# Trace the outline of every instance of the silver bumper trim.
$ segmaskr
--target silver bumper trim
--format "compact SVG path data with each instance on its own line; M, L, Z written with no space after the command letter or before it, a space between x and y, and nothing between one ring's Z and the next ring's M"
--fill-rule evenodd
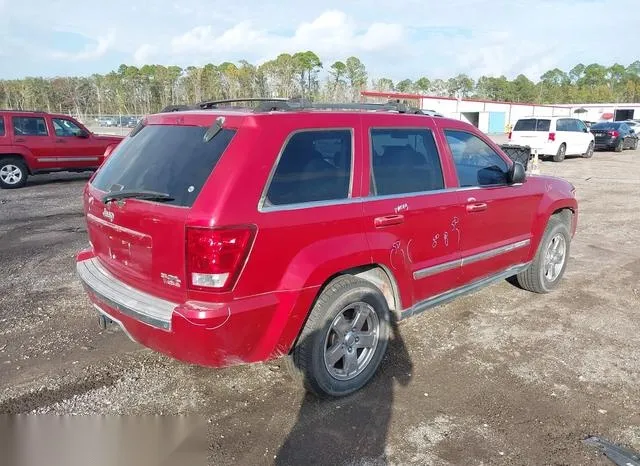
M109 306L128 316L151 326L167 331L171 330L171 317L178 304L161 299L136 289L122 282L116 278L101 265L98 259L94 257L77 263L76 270L85 288L90 292L94 294L102 301Z

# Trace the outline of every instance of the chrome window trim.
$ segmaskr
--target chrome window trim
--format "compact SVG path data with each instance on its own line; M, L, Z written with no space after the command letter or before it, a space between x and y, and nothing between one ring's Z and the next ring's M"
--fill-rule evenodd
M413 273L413 279L418 280L456 268L471 264L519 249L530 245L531 239L527 239L513 243L462 258L428 267L418 270Z
M435 192L443 192L451 188L447 188L441 156L442 152L437 140L434 129L421 126L372 126L368 128L369 148L369 152L370 184L367 198L373 198L392 199L398 197L407 197L415 195L420 195ZM430 132L436 148L438 161L441 170L442 184L443 188L435 190L424 191L409 193L402 193L387 195L378 195L376 188L376 193L372 195L372 190L375 186L375 176L373 168L373 155L372 130L422 130Z
M295 130L289 133L281 147L277 157L271 169L258 203L258 212L263 213L278 211L293 210L297 210L307 207L321 207L341 204L352 199L354 176L355 161L356 157L355 142L355 132L354 127L314 127L312 128L304 128ZM346 199L341 199L281 205L276 206L272 205L267 205L267 194L274 177L277 168L285 149L293 136L300 133L307 132L320 132L322 131L349 131L351 138L351 158L349 187Z
M530 266L531 262L524 263L509 267L497 273L462 286L437 295L420 302L400 312L400 319L402 320L421 313L431 308L444 304L464 295L477 291L493 283L517 274L525 270Z

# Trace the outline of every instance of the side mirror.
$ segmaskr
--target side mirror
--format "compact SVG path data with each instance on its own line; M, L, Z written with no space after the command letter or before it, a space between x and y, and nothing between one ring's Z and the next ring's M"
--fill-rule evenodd
M509 184L513 184L524 183L526 176L526 172L524 166L519 162L514 162L510 168L508 174L508 180Z
M77 137L82 138L89 138L90 134L89 135L88 131L82 130L76 134Z
M589 131L589 129L587 128L583 128L583 132L588 133Z

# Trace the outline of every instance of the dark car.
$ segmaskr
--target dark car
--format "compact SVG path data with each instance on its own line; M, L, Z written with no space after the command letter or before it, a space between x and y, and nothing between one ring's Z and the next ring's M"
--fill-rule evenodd
M625 122L602 122L591 126L590 131L595 136L595 149L612 149L617 152L621 152L625 149L632 149L634 150L638 148L638 136Z

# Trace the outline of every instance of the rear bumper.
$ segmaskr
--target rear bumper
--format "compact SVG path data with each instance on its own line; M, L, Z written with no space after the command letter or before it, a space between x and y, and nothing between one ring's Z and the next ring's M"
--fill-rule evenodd
M595 142L595 148L598 149L611 149L615 148L618 143L618 139L607 139L605 140L600 140Z
M157 298L134 288L120 281L101 266L96 257L78 257L77 272L92 302L100 313L121 325L130 338L142 345L182 361L205 366L220 367L262 361L287 353L296 337L315 294L315 290L276 292L221 303L197 302L174 303Z

